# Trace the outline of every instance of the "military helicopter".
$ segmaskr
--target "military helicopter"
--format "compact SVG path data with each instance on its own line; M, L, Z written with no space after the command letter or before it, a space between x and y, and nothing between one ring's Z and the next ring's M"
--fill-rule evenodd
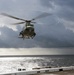
M30 20L27 20L23 19L10 15L9 15L5 13L1 13L1 15L9 17L14 19L21 20L21 22L15 23L12 24L16 25L21 24L25 24L25 27L24 25L23 29L19 34L19 38L24 38L22 39L27 38L29 38L27 39L32 38L33 39L36 35L34 27L34 23L37 23L32 21L34 21L34 20L45 17L52 14L47 13L43 13L36 17Z

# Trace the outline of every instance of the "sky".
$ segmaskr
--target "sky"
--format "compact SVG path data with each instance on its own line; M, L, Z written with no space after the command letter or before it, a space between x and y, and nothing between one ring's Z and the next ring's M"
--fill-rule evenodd
M74 49L74 1L72 0L0 0L0 13L6 13L20 18L27 19L28 19L28 20L33 18L43 13L47 13L51 14L46 17L35 20L36 24L34 24L36 35L34 38L35 39L25 39L25 40L18 38L19 34L19 33L22 29L24 25L12 25L12 23L20 22L20 21L13 19L9 18L5 16L0 15L0 53L7 54L21 54L21 56L24 52L24 55L37 54L35 55L40 54L47 54L45 55L50 54L74 54L73 47ZM9 53L11 52L13 51L13 53ZM22 50L22 51L20 50L21 48ZM18 49L18 53L17 51Z

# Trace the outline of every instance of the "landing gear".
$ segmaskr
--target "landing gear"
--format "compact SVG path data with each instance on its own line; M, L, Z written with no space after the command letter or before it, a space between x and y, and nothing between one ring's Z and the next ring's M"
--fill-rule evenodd
M33 39L36 35L35 31L34 33L34 28L26 28L26 29L20 32L19 36L22 36L20 37L24 39L25 38L29 39L32 38Z

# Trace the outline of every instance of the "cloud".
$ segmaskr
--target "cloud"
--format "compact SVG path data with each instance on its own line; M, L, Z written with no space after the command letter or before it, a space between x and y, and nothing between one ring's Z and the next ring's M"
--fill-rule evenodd
M74 39L74 34L71 30L67 29L63 26L61 25L63 24L60 24L56 25L52 26L54 25L51 26L50 24L47 29L45 26L45 31L43 31L45 34L38 36L36 38L37 41L41 43L38 43L41 45L39 46L46 47L50 47L48 48L53 47L74 47L74 41L73 37ZM49 28L49 32L48 30Z
M43 33L45 34L41 33L43 34L39 33L38 34L34 39L25 39L25 40L18 38L19 31L18 33L18 31L14 31L11 29L7 27L0 28L1 32L0 30L1 33L0 38L0 47L5 48L31 48L35 47L48 48L53 48L58 47L56 48L61 47L74 47L74 42L73 37L74 39L74 34L71 30L65 29L65 27L61 25L57 24L59 25L56 25L53 27L49 25L47 31L49 29L49 34L46 30L46 32ZM41 31L43 32L43 30Z
M67 1L64 1L64 0L61 1L61 0L56 0L55 2L54 0L46 0L47 1L43 0L43 1L40 0L41 1L41 3L43 6L47 6L49 9L50 10L50 7L54 11L55 11L54 14L56 14L58 17L63 18L67 20L71 20L72 21L73 20L74 21L74 1L73 0L67 0ZM51 7L51 6L53 6ZM52 7L53 7L53 8Z
M62 0L63 1L59 0L55 0L57 1L51 0L30 0L32 1L26 0L13 0L9 1L11 0L4 1L6 0L1 0L0 3L0 11L3 12L7 13L8 14L14 15L14 16L27 19L27 18L30 19L46 11L46 12L50 13L51 11L52 15L50 16L48 16L38 20L35 21L38 23L43 23L41 24L35 24L35 31L37 35L36 36L34 39L24 39L26 40L20 39L18 37L19 33L22 29L23 26L18 26L12 27L14 26L9 26L7 23L11 22L12 23L17 21L12 21L12 19L4 18L6 17L0 18L4 21L0 21L0 47L3 48L31 48L35 47L46 48L65 47L74 47L74 27L72 27L74 23L73 21L74 19L73 13L74 11L72 10L74 6L72 3L74 2L72 0L70 1L71 0L66 1ZM1 26L2 22L4 26Z

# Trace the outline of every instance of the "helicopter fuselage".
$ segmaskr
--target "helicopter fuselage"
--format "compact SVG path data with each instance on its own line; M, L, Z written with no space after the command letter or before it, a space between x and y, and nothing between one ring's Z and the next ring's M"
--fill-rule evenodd
M34 25L30 23L27 22L25 25L25 28L21 31L19 35L24 39L25 38L32 38L33 39L34 38L36 34L34 29Z

